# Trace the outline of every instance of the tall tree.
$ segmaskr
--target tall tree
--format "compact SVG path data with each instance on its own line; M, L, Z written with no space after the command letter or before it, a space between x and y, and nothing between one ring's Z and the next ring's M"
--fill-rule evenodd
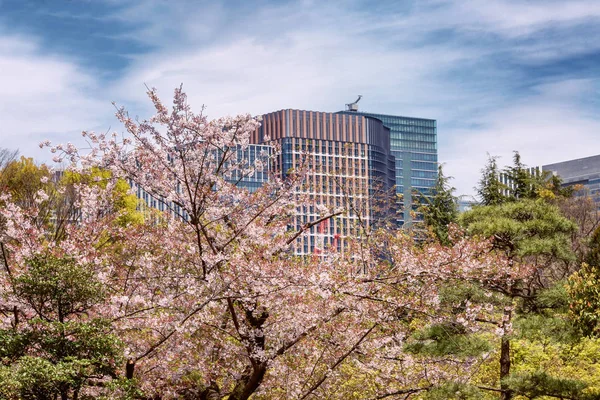
M431 229L439 241L444 244L449 244L448 230L450 224L456 222L458 214L457 198L453 195L455 188L449 185L450 177L445 176L442 165L438 165L438 174L435 186L431 197L423 196L422 197L425 204L421 207L425 224Z
M507 199L504 193L507 189L507 186L500 181L500 171L497 164L497 157L491 156L488 153L488 161L486 165L481 171L482 175L477 187L476 190L482 205L496 205L505 202Z
M8 164L16 159L20 151L16 150L11 150L4 148L0 148L0 176L4 169Z
M514 151L512 166L507 167L504 172L511 183L509 188L510 192L510 196L514 199L535 198L536 194L537 185L534 185L535 182L532 175L523 163L519 151Z
M26 207L30 207L36 199L38 192L42 189L51 185L49 182L51 178L51 172L47 166L43 164L39 165L31 158L22 157L18 160L12 160L5 165L0 176L0 186L4 193L9 193L13 200Z
M515 395L508 383L511 372L511 348L509 332L515 312L516 300L521 299L533 308L537 297L542 289L549 288L556 284L554 270L557 264L574 260L569 236L577 229L574 223L562 216L558 208L541 200L522 199L524 200L496 205L477 207L461 216L461 222L469 234L492 238L495 251L502 252L514 265L521 265L529 270L528 274L523 278L504 285L489 281L483 281L484 287L488 287L506 298L504 312L500 321L490 321L506 332L502 337L500 348L500 380L503 400L510 400Z

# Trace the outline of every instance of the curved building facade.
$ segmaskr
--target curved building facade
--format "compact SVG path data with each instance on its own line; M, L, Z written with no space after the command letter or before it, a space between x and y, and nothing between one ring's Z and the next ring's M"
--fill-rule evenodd
M272 167L284 178L293 170L303 165L307 167L309 172L298 194L309 200L299 208L296 230L323 217L322 208L345 210L344 214L329 221L311 227L307 235L300 238L296 248L298 254L315 254L326 248L333 248L340 252L344 250L347 238L359 234L362 225L371 226L393 219L395 215L395 159L390 148L390 130L380 120L360 115L347 115L332 113L287 109L263 115L261 127L254 132L250 142L258 144L277 144L282 152Z
M416 214L418 220L420 217L417 210L419 206L418 196L431 196L437 179L438 169L437 138L437 121L432 119L417 118L358 111L358 107L351 111L339 111L343 114L371 117L382 121L384 125L390 129L391 139L391 151L395 158L395 180L396 190L399 200L398 224L409 228L412 224L412 213ZM418 194L417 199L413 197Z

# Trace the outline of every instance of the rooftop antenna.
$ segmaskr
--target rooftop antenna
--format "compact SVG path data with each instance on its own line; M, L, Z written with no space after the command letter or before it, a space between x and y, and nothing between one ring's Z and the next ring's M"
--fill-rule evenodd
M355 102L346 104L346 111L357 112L358 110L358 103L362 97L362 95L358 95L358 97L356 101Z

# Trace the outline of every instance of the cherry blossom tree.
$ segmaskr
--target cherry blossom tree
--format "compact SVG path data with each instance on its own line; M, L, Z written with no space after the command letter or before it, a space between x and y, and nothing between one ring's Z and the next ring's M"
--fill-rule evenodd
M237 180L268 168L268 154L252 162L240 155L260 122L248 115L210 120L202 113L193 113L181 88L177 89L170 111L159 99L154 89L147 92L157 112L149 120L135 121L120 107L116 113L128 133L123 137L83 132L90 145L87 154L69 144L52 147L56 161L69 163L68 171L90 177L71 184L78 217L63 226L63 235L54 235L55 223L35 223L45 192L29 208L20 207L5 193L0 213L7 222L1 238L5 251L3 272L0 276L2 324L4 330L22 330L35 322L35 304L23 300L15 286L15 277L29 273L30 260L43 255L67 260L89 271L103 287L103 299L86 307L85 316L110 321L111 331L122 343L124 364L105 375L94 377L81 392L93 395L107 394L113 380L126 379L139 386L146 397L203 399L294 398L378 398L404 396L429 390L447 380L459 381L478 355L453 358L437 356L421 357L407 350L408 341L418 329L457 322L466 330L479 314L468 307L459 312L447 312L440 304L440 289L454 282L486 279L513 280L526 273L526 266L511 264L498 253L490 253L491 242L461 238L448 248L434 242L420 246L399 232L372 230L350 241L350 250L342 254L325 249L319 257L297 257L290 249L296 239L313 226L347 211L319 206L322 217L296 230L293 222L300 203L311 200L298 194L307 170L301 165L284 181L274 176L254 193L236 185ZM146 208L143 220L122 218L127 211L115 201L115 189L125 179L165 205L165 212Z

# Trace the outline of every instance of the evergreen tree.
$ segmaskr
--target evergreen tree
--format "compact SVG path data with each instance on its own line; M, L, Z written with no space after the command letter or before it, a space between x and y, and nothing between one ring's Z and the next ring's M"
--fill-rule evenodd
M421 208L425 224L430 228L442 244L449 244L448 231L448 225L457 221L458 211L457 200L453 193L456 189L450 186L449 182L451 178L444 175L442 165L438 165L438 174L435 187L433 189L433 196L430 198L423 196L425 204Z
M111 333L111 320L93 315L94 308L103 301L105 290L102 283L96 279L90 267L77 264L73 259L49 255L37 255L27 261L26 273L12 275L12 287L16 301L31 305L36 314L29 315L19 312L17 306L14 307L15 319L11 327L0 329L0 359L4 361L0 366L0 399L73 399L82 398L87 389L98 385L107 378L117 378L116 372L122 363L122 346L117 337ZM11 266L4 260L6 270L12 270Z
M482 176L476 189L477 193L481 200L481 205L497 205L503 203L507 200L503 192L508 188L500 180L500 171L497 165L497 157L493 157L488 154L488 161L486 165L482 170Z
M514 151L513 160L513 165L506 168L504 172L508 177L509 181L511 182L510 191L510 197L514 199L535 198L536 194L537 185L535 185L536 181L532 175L527 169L525 164L521 161L521 157L519 151Z
M563 182L561 178L557 175L552 174L547 181L546 185L547 189L551 191L556 197L569 198L573 196L574 188L575 187L571 186L563 187Z
M511 259L511 263L520 263L526 268L531 268L531 272L526 279L516 281L507 286L489 282L482 282L482 288L494 291L500 298L499 302L504 303L504 312L499 319L487 321L502 328L510 327L513 322L548 309L548 305L541 305L539 299L543 292L561 283L554 281L552 270L559 264L571 262L574 258L571 248L570 237L576 228L574 223L565 218L557 207L542 200L523 199L502 204L477 207L461 216L460 221L471 235L493 238L495 250ZM507 330L502 336L500 346L500 388L502 392L501 399L506 400L512 399L514 394L519 392L519 379L511 374L511 337ZM546 393L556 393L556 381L552 381L554 386ZM552 324L559 323L550 321L546 318Z
M564 188L560 177L548 171L532 171L523 163L519 152L515 150L513 158L513 165L505 168L503 172L511 183L508 198L513 201L526 198L533 199L542 197L547 199L566 198L571 197L574 189L571 187Z

